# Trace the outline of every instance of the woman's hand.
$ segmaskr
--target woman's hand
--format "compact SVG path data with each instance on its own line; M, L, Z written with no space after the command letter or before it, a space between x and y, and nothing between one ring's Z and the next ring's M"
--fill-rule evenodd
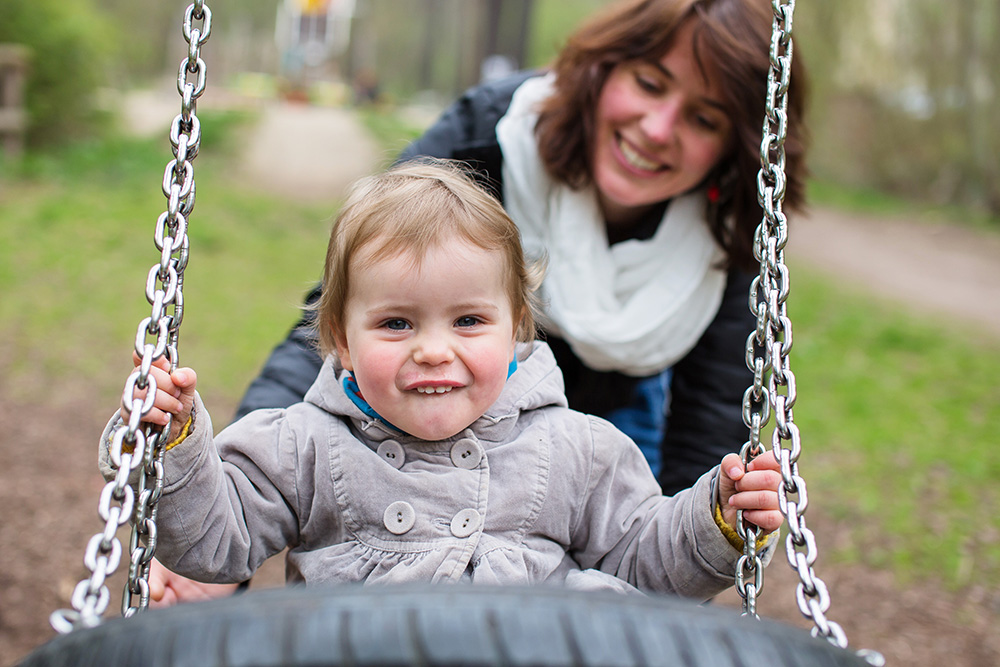
M186 578L171 571L166 568L154 558L151 562L149 576L150 608L159 608L171 606L179 603L201 601L224 597L234 594L238 588L238 584L212 584L199 582Z

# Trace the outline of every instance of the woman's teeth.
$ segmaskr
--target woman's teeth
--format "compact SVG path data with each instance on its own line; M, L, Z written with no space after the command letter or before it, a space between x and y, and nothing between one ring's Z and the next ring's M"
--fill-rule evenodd
M416 390L418 393L429 394L439 394L446 393L451 391L452 387L438 386L440 387L417 387Z
M654 171L660 168L660 165L645 158L639 154L630 146L625 141L619 140L619 146L622 154L630 165L638 169L649 171Z

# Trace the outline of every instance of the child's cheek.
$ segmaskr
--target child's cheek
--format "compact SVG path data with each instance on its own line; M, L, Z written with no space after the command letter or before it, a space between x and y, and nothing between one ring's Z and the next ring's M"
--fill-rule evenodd
M384 401L395 391L397 375L399 368L396 357L389 350L371 349L356 357L354 374L363 395L376 411L380 411L376 403Z

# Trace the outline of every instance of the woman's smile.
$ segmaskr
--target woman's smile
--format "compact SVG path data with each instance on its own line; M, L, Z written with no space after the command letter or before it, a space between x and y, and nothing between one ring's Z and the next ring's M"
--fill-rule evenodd
M638 149L633 147L628 141L619 135L618 138L618 148L622 157L624 162L629 166L640 171L655 172L667 169L666 165L655 161L651 158L644 156Z

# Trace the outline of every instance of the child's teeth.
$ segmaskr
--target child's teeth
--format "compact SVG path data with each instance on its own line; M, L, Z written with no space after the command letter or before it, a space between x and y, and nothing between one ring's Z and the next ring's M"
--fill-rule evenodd
M441 386L443 387L418 387L417 390L420 393L430 394L437 393L439 394L448 392L453 388L447 387Z

